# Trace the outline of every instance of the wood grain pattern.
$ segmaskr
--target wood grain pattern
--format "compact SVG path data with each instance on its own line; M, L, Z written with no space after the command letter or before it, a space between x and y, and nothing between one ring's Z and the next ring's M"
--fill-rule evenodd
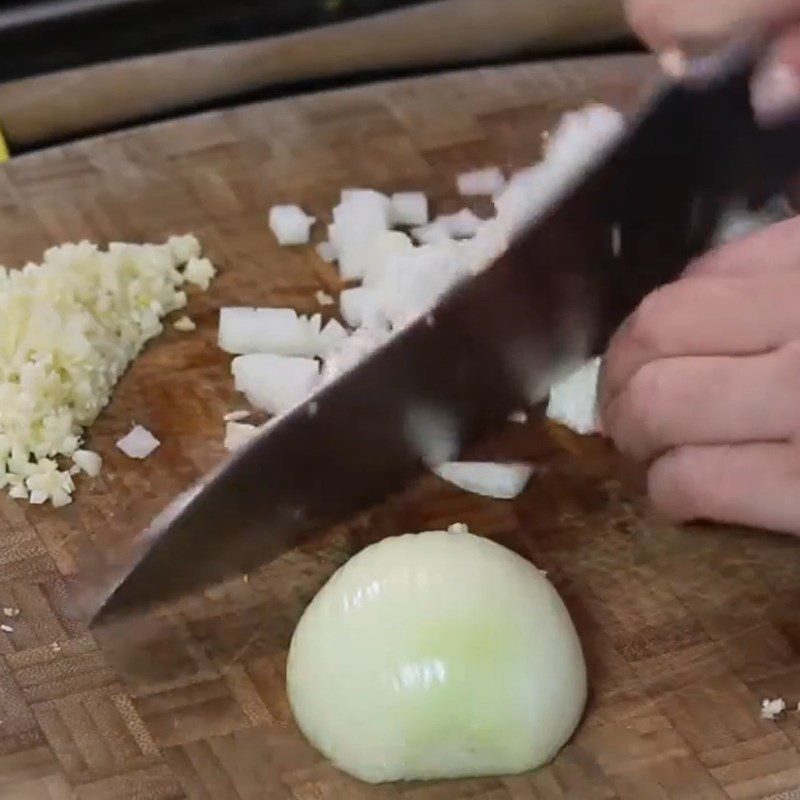
M81 481L74 506L58 511L0 500L0 605L20 608L11 633L0 633L0 791L3 800L391 800L458 800L718 798L795 800L800 782L800 714L773 723L758 718L761 697L782 695L793 705L800 701L800 546L793 540L756 532L672 527L649 514L636 471L618 461L601 441L583 441L536 421L501 432L475 452L529 459L543 468L527 492L513 503L479 499L426 476L389 501L248 577L218 586L136 622L91 634L71 612L70 580L80 567L102 562L110 544L134 532L140 521L222 456L222 413L238 406L228 375L228 359L214 347L217 308L231 302L290 304L305 312L315 310L314 290L337 287L337 278L306 249L280 250L266 229L265 210L274 202L299 201L312 213L325 217L341 186L361 184L388 189L430 188L439 210L457 209L452 180L459 169L484 164L523 165L538 155L540 134L565 110L593 98L631 107L655 74L650 61L628 57L477 71L245 107L88 141L12 161L0 170L0 263L21 264L55 242L76 238L156 240L176 231L195 230L222 271L211 293L192 297L190 310L200 327L193 335L168 331L134 365L90 436L107 463L99 479ZM366 543L386 535L443 526L456 520L523 553L548 571L574 615L589 661L592 699L576 738L551 765L535 773L510 778L368 787L339 774L305 743L293 724L284 689L285 647L304 604L339 564ZM148 425L164 443L145 463L129 462L112 444L134 419Z

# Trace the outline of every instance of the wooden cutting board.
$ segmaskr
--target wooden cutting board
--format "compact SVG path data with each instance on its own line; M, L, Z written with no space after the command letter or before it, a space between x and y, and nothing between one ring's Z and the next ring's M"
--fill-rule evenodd
M625 57L482 70L250 106L110 136L13 160L0 171L0 262L19 265L64 240L158 240L174 232L196 231L221 272L211 292L191 298L190 310L200 329L191 335L167 330L122 380L113 402L92 431L90 442L106 459L101 478L80 481L74 505L58 511L0 500L0 605L21 609L0 637L0 793L3 800L285 800L452 800L715 798L796 798L800 779L800 713L774 723L758 718L761 698L782 695L793 707L800 699L800 542L763 533L672 527L649 514L635 471L627 468L598 440L580 440L540 421L509 427L477 452L527 458L543 468L524 495L510 504L464 494L428 475L384 504L258 572L122 628L92 635L71 612L70 580L80 568L102 563L112 543L131 535L146 517L222 456L222 413L241 406L232 389L227 357L215 348L217 308L232 303L291 305L304 312L316 311L315 290L339 287L334 270L321 264L309 249L278 249L266 227L266 209L275 202L296 201L324 219L342 186L365 185L389 190L427 188L441 212L458 208L452 181L459 170L489 164L521 167L539 155L541 134L563 111L595 98L630 108L655 76L651 61ZM284 690L285 653L293 627L308 598L348 555L381 536L445 526L456 520L519 551L547 570L572 612L587 653L591 686L589 710L575 738L550 767L520 777L367 787L337 772L306 744L293 724ZM146 462L129 462L112 444L135 420L155 431L164 445Z

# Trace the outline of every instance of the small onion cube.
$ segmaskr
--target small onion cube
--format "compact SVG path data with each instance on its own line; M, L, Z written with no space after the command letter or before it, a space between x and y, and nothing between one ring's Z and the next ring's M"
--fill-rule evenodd
M562 380L555 383L551 388L546 414L549 419L556 421L583 435L591 434L597 431L597 389L602 358L598 357L588 361Z
M363 286L344 290L339 297L341 316L351 328L368 327L386 327L387 323L381 309L380 298L376 290Z
M452 238L447 226L437 220L429 224L413 228L411 232L414 239L421 244L432 244L450 240Z
M310 230L316 218L308 216L298 205L289 204L287 205L276 205L271 208L269 214L269 226L281 246L292 246L306 244L310 241Z
M160 446L160 441L148 430L140 425L136 425L128 434L116 442L116 446L127 456L134 459L145 459Z
M428 200L425 194L421 192L399 192L392 195L389 215L391 225L414 226L423 226L429 222L429 213Z
M348 331L335 319L330 319L326 324L319 334L320 350L319 356L325 357L339 347L348 337Z
M448 234L452 238L470 238L476 235L483 222L472 210L465 208L453 214L441 216L437 218L436 223L444 227Z
M512 499L522 492L534 471L530 465L519 463L505 463L452 461L440 465L432 470L442 479L455 485L468 492L498 499Z
M245 445L259 434L262 428L256 425L234 421L230 421L226 423L224 445L225 449L231 452L236 450Z
M316 355L318 349L317 334L310 323L309 319L298 315L292 308L259 308L227 307L221 309L218 342L221 349L232 354L271 353L280 355L307 356Z
M87 450L76 450L72 456L73 465L91 477L96 477L100 473L102 466L102 459L100 455L93 451Z
M251 403L257 408L271 414L281 414L305 400L315 389L319 381L319 363L313 358L293 357L259 353L239 356L232 361L232 369L236 389L244 394Z
M463 196L469 196L486 195L491 196L503 190L506 182L502 172L498 167L494 166L459 174L457 178L457 185L459 193Z

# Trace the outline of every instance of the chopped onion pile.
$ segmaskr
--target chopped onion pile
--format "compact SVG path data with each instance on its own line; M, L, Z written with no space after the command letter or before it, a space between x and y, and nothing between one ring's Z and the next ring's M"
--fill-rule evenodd
M594 105L565 116L550 140L546 160L506 179L496 166L459 175L457 184L462 195L493 195L497 215L484 221L469 208L431 220L426 196L421 192L399 192L390 196L374 190L359 188L343 189L327 232L327 241L316 246L322 260L337 261L341 279L355 283L339 293L339 311L348 329L331 320L323 329L320 316L305 317L288 308L224 308L220 315L219 344L225 351L238 356L267 355L271 358L234 359L235 384L259 410L282 414L326 383L351 368L398 331L431 309L443 295L468 277L484 269L507 248L511 236L526 219L546 209L575 174L623 131L623 117L605 106ZM514 496L530 478L530 468L519 465L499 465L493 474L490 465L484 465L484 478L466 476L461 482L493 496ZM277 206L271 210L271 223L304 224L310 220L297 206ZM295 244L301 237L284 232L278 239ZM442 470L461 473L461 466L443 465ZM307 225L300 233L307 239ZM409 234L394 227L410 228Z
M449 532L439 531L388 538L362 551L337 571L306 609L292 637L287 666L287 691L295 718L305 737L340 769L366 782L380 782L511 774L537 768L553 759L577 727L586 701L587 675L580 643L566 606L544 574L528 561L495 542L470 534L457 524Z
M182 287L189 282L205 289L216 271L207 259L201 258L200 245L193 235L173 237L164 245L111 243L105 252L89 242L61 245L45 252L42 264L30 264L20 271L0 267L0 488L6 488L12 497L59 506L69 503L74 487L71 472L98 473L101 461L93 452L79 449L84 429L91 424L108 401L118 379L147 342L163 330L162 317L188 303Z

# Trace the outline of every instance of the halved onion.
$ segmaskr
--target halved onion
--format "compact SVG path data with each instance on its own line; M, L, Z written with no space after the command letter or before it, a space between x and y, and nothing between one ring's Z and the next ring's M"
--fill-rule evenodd
M439 531L389 538L360 552L333 576L307 608L292 638L287 667L288 694L296 721L309 741L343 771L369 782L445 778L517 773L540 766L552 759L571 736L580 719L586 698L586 671L580 643L566 607L544 573L517 554L489 540L468 533Z

